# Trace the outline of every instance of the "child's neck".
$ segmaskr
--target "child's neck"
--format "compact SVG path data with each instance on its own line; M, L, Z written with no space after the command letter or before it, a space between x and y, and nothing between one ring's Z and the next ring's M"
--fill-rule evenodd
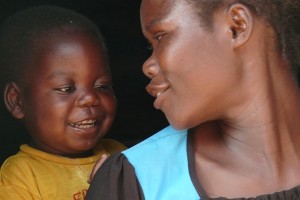
M61 156L71 158L82 158L89 157L94 155L93 150L89 150L81 153L75 154L63 154L59 156Z
M79 153L70 154L66 153L62 153L58 154L53 152L48 151L44 148L43 148L39 145L33 141L31 141L28 145L31 147L39 150L42 151L52 154L55 154L63 157L74 158L82 158L89 157L94 155L93 149L89 150Z

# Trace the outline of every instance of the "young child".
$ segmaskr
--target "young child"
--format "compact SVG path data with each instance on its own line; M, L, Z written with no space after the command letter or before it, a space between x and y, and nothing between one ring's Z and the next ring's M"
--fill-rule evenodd
M39 6L20 11L7 19L3 24L0 35L0 61L2 78L6 83L4 89L4 101L7 108L13 117L23 122L32 139L30 143L22 145L19 152L5 161L1 168L0 177L0 200L32 199L55 200L64 200L68 199L83 200L89 186L88 181L92 169L95 163L104 154L109 154L126 149L123 145L116 141L107 139L101 139L108 131L114 119L116 110L116 101L112 87L112 80L109 68L107 51L103 39L96 26L85 17L72 11L53 6Z

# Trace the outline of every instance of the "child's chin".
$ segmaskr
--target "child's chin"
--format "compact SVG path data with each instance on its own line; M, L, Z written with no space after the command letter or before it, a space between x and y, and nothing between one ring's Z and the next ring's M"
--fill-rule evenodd
M84 128L71 127L73 132L77 135L76 136L81 138L82 139L93 139L97 138L99 133L98 134L99 128L98 126L92 126L94 127Z
M83 157L92 156L93 154L93 147L96 145L93 143L91 144L83 144L77 145L73 147L73 151L72 154L74 155L78 155L74 157Z

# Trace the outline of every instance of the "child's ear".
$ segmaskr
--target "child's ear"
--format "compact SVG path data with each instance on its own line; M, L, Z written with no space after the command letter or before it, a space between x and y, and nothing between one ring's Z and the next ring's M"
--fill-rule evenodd
M10 83L9 83L5 86L4 95L4 102L8 110L14 117L18 119L22 119L24 116L23 109L22 105L21 96L20 90L16 83L12 82Z
M228 18L230 26L230 30L233 43L234 41L234 46L237 47L241 46L247 42L251 35L253 30L253 18L252 14L248 8L242 4L236 3L232 5L231 5L228 11Z

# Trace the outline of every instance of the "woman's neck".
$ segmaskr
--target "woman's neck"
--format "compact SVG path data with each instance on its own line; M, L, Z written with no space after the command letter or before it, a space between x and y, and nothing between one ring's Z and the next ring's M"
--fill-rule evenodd
M253 78L244 85L245 91L251 91L244 95L244 101L240 104L228 112L220 123L220 129L223 136L224 142L229 148L238 147L245 147L251 152L260 152L261 155L274 157L282 156L279 160L286 156L285 153L300 153L300 99L300 95L297 83L292 81L290 78L291 75L287 65L280 61L272 60L273 63L267 62L268 67L262 68L262 76L252 76Z
M217 182L224 188L224 184L228 186L228 191L232 188L237 188L240 184L246 187L250 195L260 194L267 191L271 192L292 188L293 186L300 185L300 181L295 178L300 169L300 97L298 87L296 83L290 80L290 75L287 69L282 69L284 66L264 70L270 73L263 76L251 76L256 78L245 82L238 87L242 90L238 91L242 100L240 104L236 104L229 108L225 114L216 121L207 122L194 128L195 161L197 174L201 182L205 182L204 189L213 193L223 188L216 188L214 183ZM256 183L265 181L273 183L268 186L258 184ZM234 182L230 184L220 182L230 179ZM249 190L249 186L257 184L257 187L253 187ZM247 191L240 190L241 194L245 192ZM210 183L210 179L215 181ZM228 196L232 195L229 191Z

